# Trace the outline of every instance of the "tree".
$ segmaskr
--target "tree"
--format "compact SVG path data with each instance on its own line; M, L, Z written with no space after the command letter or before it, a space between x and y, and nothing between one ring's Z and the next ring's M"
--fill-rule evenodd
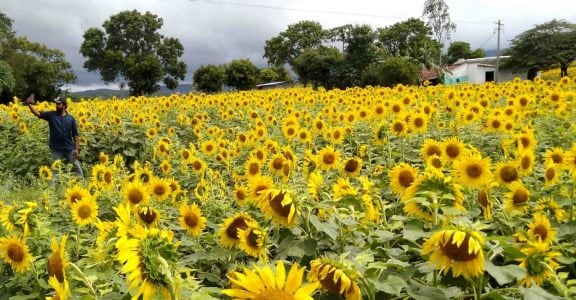
M112 16L102 24L105 31L95 28L89 28L84 34L84 40L79 51L87 59L83 66L89 71L99 71L103 81L112 82L119 80L126 80L129 87L131 95L151 94L159 90L159 81L163 81L170 90L178 87L178 80L183 80L186 72L186 64L179 59L183 54L184 49L178 39L165 37L157 32L163 27L163 20L150 12L143 14L135 10L130 11L124 11Z
M224 67L221 67L211 64L210 65L202 66L196 70L196 71L193 75L193 83L197 90L204 92L210 93L214 93L222 91L222 85L224 84L226 77Z
M8 92L12 92L15 86L15 80L13 74L12 69L9 64L3 61L0 61L0 94L4 92L4 91Z
M449 40L451 33L456 30L456 24L451 21L450 16L448 11L450 9L444 0L425 0L424 7L422 16L427 20L426 25L430 27L434 36L436 41L442 46L444 38Z
M367 25L363 25L359 26L357 25L350 28L350 33L346 41L345 54L345 61L355 70L357 75L361 75L365 68L382 58L381 51L375 44L377 34Z
M515 37L511 42L511 47L504 52L512 57L504 61L502 67L514 70L541 69L546 69L554 67L559 67L561 72L560 76L567 76L568 67L576 58L576 25L563 20L555 20L538 25L533 28L526 31Z
M392 87L398 84L415 84L418 82L421 68L418 65L405 57L391 57L380 63L372 65L363 75L363 81L365 85L382 86Z
M451 65L459 59L464 59L477 58L484 57L485 54L483 49L477 49L472 51L469 43L461 41L457 41L450 44L447 51L446 62Z
M247 90L253 88L258 80L259 70L249 59L237 59L239 60L234 60L229 64L225 67L226 78L225 83L230 86L235 88L238 90Z
M265 52L263 57L267 59L269 65L280 66L287 64L293 67L293 60L302 53L305 49L312 48L317 48L322 44L323 40L327 37L327 33L318 22L305 20L288 26L287 30L282 32L277 36L265 42Z
M314 88L320 86L329 87L333 70L333 66L337 65L343 61L343 55L334 47L330 47L322 46L316 49L307 49L294 60L294 67L295 71L299 77L299 81L306 85L306 84L311 83Z
M291 80L291 76L285 68L281 66L276 66L278 67L268 67L261 69L260 68L259 77L259 83L267 83L277 81L287 81Z

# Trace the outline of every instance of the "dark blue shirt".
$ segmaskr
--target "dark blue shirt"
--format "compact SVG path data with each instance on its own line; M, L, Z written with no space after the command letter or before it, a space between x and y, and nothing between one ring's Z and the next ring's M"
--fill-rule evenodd
M49 137L49 145L50 149L58 151L72 151L74 148L74 142L73 137L79 136L76 120L72 116L67 113L65 116L61 116L57 111L49 111L40 113L39 118L48 121L50 134Z

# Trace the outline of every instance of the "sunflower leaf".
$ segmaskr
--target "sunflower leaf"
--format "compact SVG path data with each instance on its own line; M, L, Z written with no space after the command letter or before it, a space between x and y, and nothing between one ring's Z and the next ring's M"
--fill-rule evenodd
M525 269L517 265L513 265L497 266L493 264L490 260L485 260L485 268L488 273L497 281L499 285L504 285L511 282L524 277L525 275Z
M371 278L367 278L367 281L374 285L374 288L385 293L397 296L401 296L401 290L407 286L407 284L401 277L393 275L389 275L383 280L376 280Z
M534 285L529 288L520 287L520 292L524 297L525 300L558 300L563 299L563 298L555 296L551 294L550 294L545 290L541 288L536 285Z

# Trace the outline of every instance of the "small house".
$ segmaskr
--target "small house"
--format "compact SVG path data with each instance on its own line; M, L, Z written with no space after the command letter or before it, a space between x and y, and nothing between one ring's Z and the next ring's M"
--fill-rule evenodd
M526 79L526 73L513 73L506 70L499 69L497 75L496 73L497 57L486 57L484 58L460 59L452 65L448 66L448 70L444 75L444 83L449 85L466 82L473 83L482 83L496 81L500 82L513 80L516 76L522 79ZM510 57L508 56L499 56L500 62Z

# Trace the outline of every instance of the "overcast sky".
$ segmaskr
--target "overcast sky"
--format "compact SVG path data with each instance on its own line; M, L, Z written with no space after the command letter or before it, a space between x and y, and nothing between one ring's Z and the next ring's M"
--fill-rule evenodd
M88 72L83 68L84 58L78 52L87 28L96 27L102 29L102 25L109 17L122 11L136 9L142 13L149 11L163 19L164 23L161 33L166 36L178 38L184 47L183 61L187 64L188 70L185 82L190 84L193 72L202 65L227 63L234 59L247 58L261 68L267 64L263 58L265 41L277 35L289 25L304 20L316 20L326 29L347 24L369 25L373 28L385 27L412 17L418 18L422 15L424 0L402 0L398 1L374 0L211 0L1 0L0 10L13 20L13 28L18 36L27 36L29 40L44 44L50 48L62 49L78 78L77 82L69 88L73 91L103 87L97 72ZM452 21L457 25L456 31L452 36L452 41L466 41L474 48L495 49L497 44L496 23L499 19L504 24L501 33L501 44L504 48L515 36L536 25L555 19L563 19L576 24L576 0L446 0Z

